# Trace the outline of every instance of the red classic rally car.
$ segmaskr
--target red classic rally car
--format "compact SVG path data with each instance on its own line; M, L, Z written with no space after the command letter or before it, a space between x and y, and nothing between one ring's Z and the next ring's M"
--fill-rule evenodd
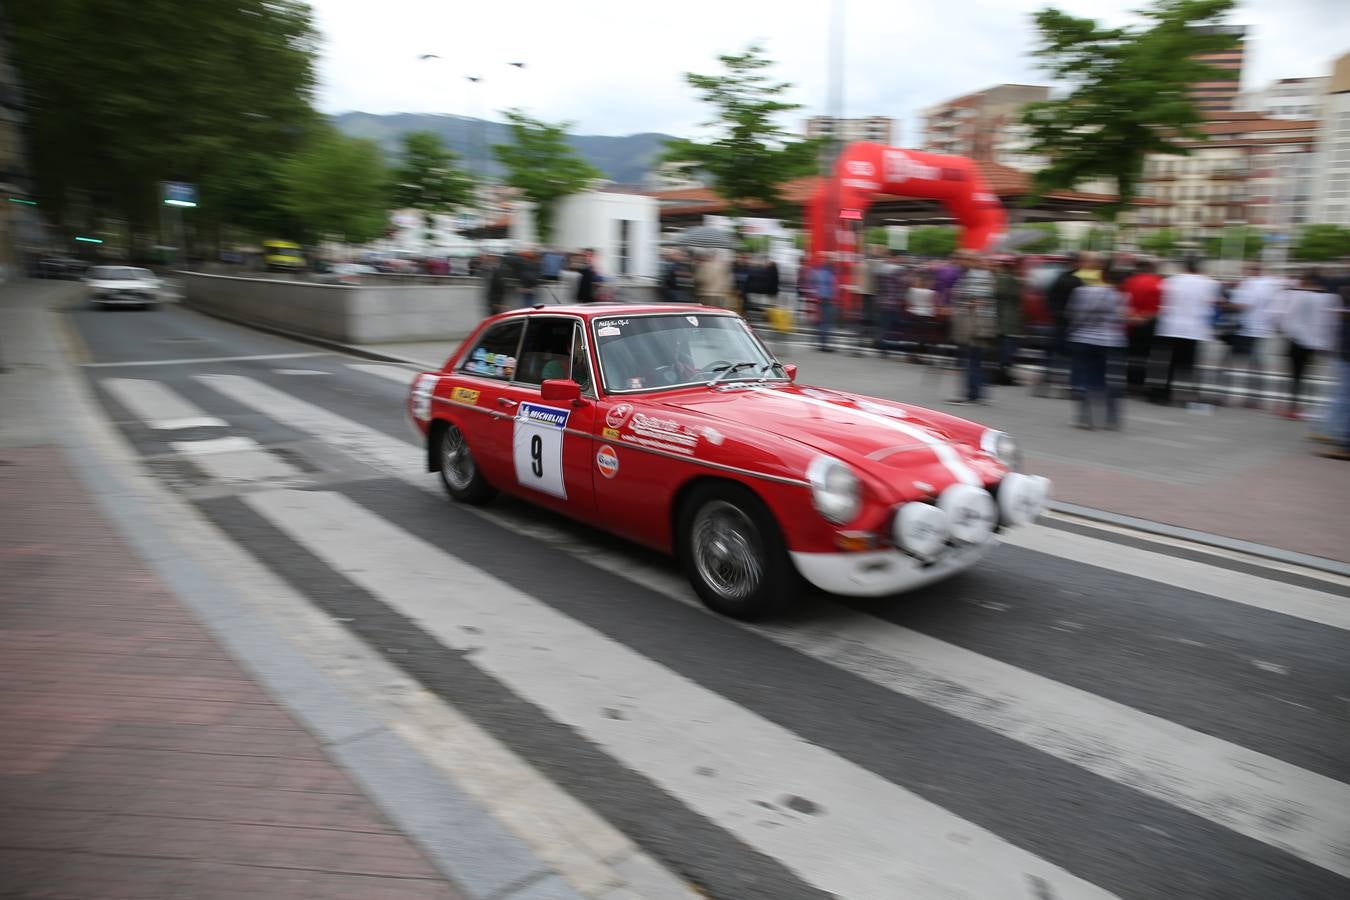
M1048 481L1016 472L1018 451L1011 437L966 420L906 404L794 384L797 366L780 364L738 314L702 306L605 304L543 307L509 312L484 320L439 372L419 373L409 389L409 414L426 438L427 462L454 500L480 505L502 490L677 556L704 603L732 617L753 618L786 609L805 580L838 595L880 596L927 584L967 568L993 549L999 529L1035 521L1046 505Z

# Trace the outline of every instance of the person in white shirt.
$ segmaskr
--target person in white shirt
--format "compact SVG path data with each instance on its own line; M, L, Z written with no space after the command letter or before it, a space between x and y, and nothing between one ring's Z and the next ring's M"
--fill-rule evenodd
M930 272L916 270L913 282L905 298L906 310L915 351L919 353L926 353L930 345L940 342L935 315L935 291L932 287L933 278Z
M1290 387L1287 407L1280 415L1292 419L1302 419L1301 399L1304 374L1318 351L1331 351L1338 335L1339 299L1334 295L1324 291L1316 272L1304 271L1295 289L1284 292L1278 317L1278 327L1288 340L1288 356Z
M1155 386L1152 397L1155 402L1166 404L1172 401L1174 381L1184 381L1195 398L1199 400L1199 385L1195 377L1195 363L1199 346L1213 339L1213 321L1215 306L1221 299L1221 290L1218 281L1199 272L1199 259L1187 258L1184 273L1168 277L1163 283L1161 304L1155 332L1162 353L1166 354L1167 364L1164 384Z
M1275 355L1273 320L1277 312L1280 294L1288 288L1287 280L1275 275L1263 274L1260 263L1252 262L1246 266L1246 277L1233 293L1228 305L1240 318L1239 329L1232 339L1230 361L1241 364L1247 396L1245 406L1259 409L1264 391L1267 361Z

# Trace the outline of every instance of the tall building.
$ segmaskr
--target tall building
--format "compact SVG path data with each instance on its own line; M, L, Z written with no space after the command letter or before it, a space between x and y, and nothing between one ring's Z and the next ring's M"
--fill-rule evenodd
M829 116L814 116L806 120L805 127L806 138L838 137L844 142L865 141L891 145L898 139L899 135L891 118L878 116L862 118L849 118L839 119Z
M1198 29L1207 33L1233 34L1239 40L1233 48L1213 53L1199 54L1194 58L1215 68L1233 72L1232 80L1217 80L1197 82L1191 86L1190 94L1199 109L1203 112L1212 113L1227 112L1235 109L1235 102L1240 91L1242 73L1245 56L1245 26L1205 26Z
M1003 84L946 101L922 111L923 127L922 149L936 153L969 157L977 160L1005 165L1024 171L1033 171L1043 166L1046 161L1028 154L1027 134L1020 122L1022 111L1030 103L1049 99L1050 89L1044 86Z
M1238 101L1238 110L1257 112L1267 117L1305 120L1321 118L1323 100L1331 80L1330 76L1279 79L1266 88L1240 94Z
M1318 136L1318 143L1312 166L1312 179L1318 189L1312 199L1311 218L1316 223L1350 225L1350 52L1336 59L1327 88Z

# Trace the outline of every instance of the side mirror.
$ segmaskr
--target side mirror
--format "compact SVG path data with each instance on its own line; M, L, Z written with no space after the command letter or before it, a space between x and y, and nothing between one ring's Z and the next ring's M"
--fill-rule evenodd
M544 401L559 403L573 403L581 399L581 386L576 382L569 379L550 379L542 382L541 389L541 396Z
M798 364L785 364L783 368L787 377L790 382L795 382L798 370Z

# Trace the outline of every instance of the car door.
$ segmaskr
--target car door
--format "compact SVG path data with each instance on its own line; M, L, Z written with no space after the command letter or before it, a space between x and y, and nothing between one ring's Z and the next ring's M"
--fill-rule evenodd
M594 492L590 464L595 395L589 372L586 352L584 334L576 317L532 315L528 320L511 382L501 388L499 405L514 416L497 420L492 427L499 429L495 443L509 453L510 468L498 486L578 518L591 519L594 513ZM568 380L578 380L584 396L574 403L548 402L542 398L542 383L547 380Z
M512 472L509 443L504 442L503 435L509 433L505 424L514 418L516 400L505 393L512 379L526 320L522 317L499 322L484 331L472 350L462 360L456 372L455 386L450 397L456 412L455 420L464 434L478 466L488 480L495 485L507 484L506 478Z

